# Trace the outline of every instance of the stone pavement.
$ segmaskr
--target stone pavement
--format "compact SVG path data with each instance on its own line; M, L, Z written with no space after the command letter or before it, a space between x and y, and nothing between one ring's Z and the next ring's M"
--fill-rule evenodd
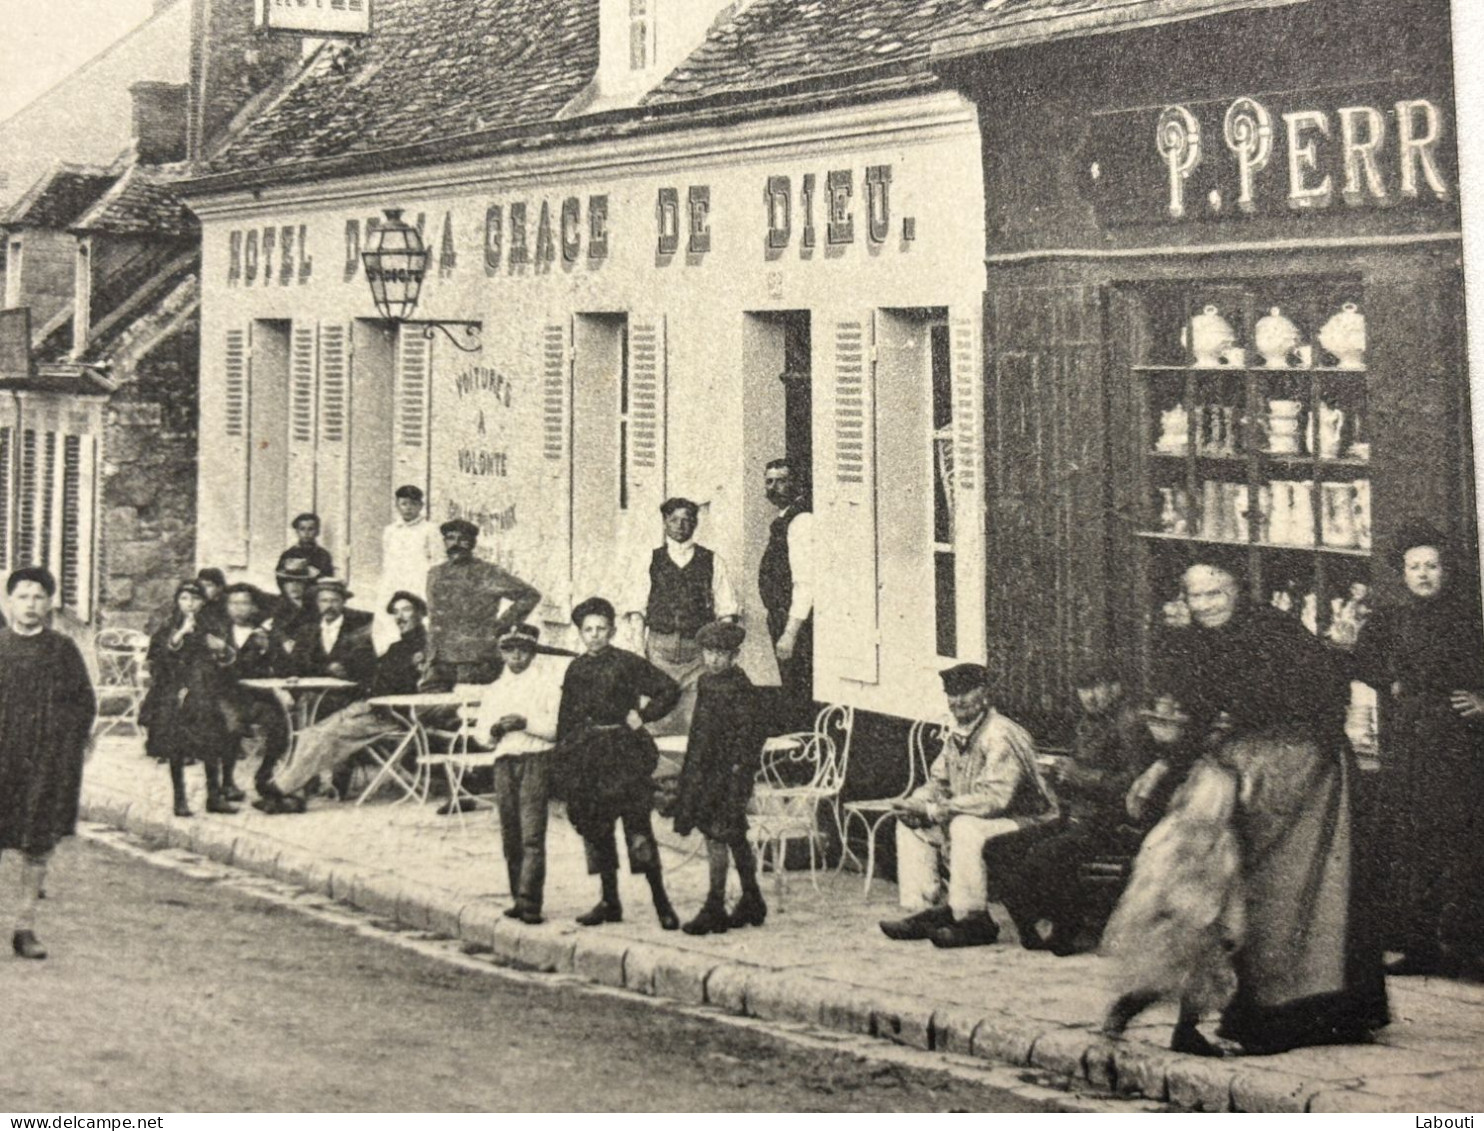
M439 818L432 806L375 799L363 806L316 802L305 815L269 817L248 807L232 817L204 814L199 769L190 770L197 817L173 818L166 770L143 755L141 741L126 734L102 738L84 776L84 817L302 886L416 928L446 934L533 968L570 972L602 984L779 1021L805 1022L1042 1070L1088 1084L1203 1111L1470 1111L1484 1106L1484 987L1436 979L1391 979L1393 1023L1374 1045L1299 1050L1271 1057L1213 1060L1177 1055L1163 1048L1174 1011L1150 1012L1126 1040L1108 1041L1094 1030L1109 995L1105 961L1093 955L1058 958L1004 940L997 946L951 951L885 939L875 922L894 913L895 886L879 880L865 901L858 875L822 875L816 889L806 872L790 872L781 898L773 876L763 876L771 910L765 927L697 938L658 929L642 879L623 876L624 922L584 930L572 921L596 900L596 882L585 874L580 838L554 813L548 840L547 924L530 927L500 915L511 902L493 813ZM683 919L698 909L706 886L704 852L661 832L669 887Z

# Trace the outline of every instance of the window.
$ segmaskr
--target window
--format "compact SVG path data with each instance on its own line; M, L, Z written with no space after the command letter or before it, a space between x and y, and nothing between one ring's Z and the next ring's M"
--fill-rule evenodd
M630 71L642 71L648 68L650 61L649 41L651 21L650 0L630 0L629 8L630 28Z
M953 395L949 329L944 321L930 327L930 366L932 413L929 442L933 479L933 550L936 639L937 654L941 657L955 657L957 653L957 610L955 534L955 485Z

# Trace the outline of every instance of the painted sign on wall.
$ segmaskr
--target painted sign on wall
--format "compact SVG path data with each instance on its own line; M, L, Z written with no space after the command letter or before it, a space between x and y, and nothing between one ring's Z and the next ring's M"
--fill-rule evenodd
M1331 89L1238 96L1229 99L1183 103L1097 115L1080 162L1084 188L1104 224L1161 223L1324 212L1336 208L1418 208L1443 206L1456 198L1456 164L1446 100L1395 84L1348 90Z

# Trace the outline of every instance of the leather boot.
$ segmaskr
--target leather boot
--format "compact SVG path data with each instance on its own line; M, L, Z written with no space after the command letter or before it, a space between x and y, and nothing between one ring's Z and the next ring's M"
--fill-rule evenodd
M688 935L703 935L715 933L724 933L729 928L729 920L722 897L718 896L709 896L694 918L684 923L681 929Z
M169 767L172 787L174 816L186 818L194 816L188 804L184 775L184 765L182 761L176 758L172 758Z
M37 960L45 959L47 955L46 949L40 944L32 930L26 929L14 931L12 942L15 955L22 958Z
M207 759L204 767L207 784L207 797L206 810L210 813L232 815L238 812L237 807L227 802L222 796L221 771L219 763L211 759Z
M896 920L884 920L879 923L880 929L889 938L900 941L906 941L928 939L936 929L950 925L952 921L951 911L946 907L931 907Z
M578 924L585 927L599 925L610 922L618 922L622 920L622 908L620 903L601 900L590 911L575 918Z
M987 912L972 912L962 919L955 919L949 924L934 931L930 937L934 946L940 948L956 948L995 944L999 934L999 926Z
M767 906L760 892L756 890L748 891L744 890L743 894L728 916L728 925L733 928L763 925L767 914Z

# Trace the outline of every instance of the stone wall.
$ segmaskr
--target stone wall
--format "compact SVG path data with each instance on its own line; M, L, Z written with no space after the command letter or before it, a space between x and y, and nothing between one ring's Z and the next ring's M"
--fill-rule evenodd
M177 581L194 574L196 546L197 408L198 332L195 318L162 340L116 377L123 385L111 400L107 416L101 502L101 603L103 623L143 628L169 603Z

